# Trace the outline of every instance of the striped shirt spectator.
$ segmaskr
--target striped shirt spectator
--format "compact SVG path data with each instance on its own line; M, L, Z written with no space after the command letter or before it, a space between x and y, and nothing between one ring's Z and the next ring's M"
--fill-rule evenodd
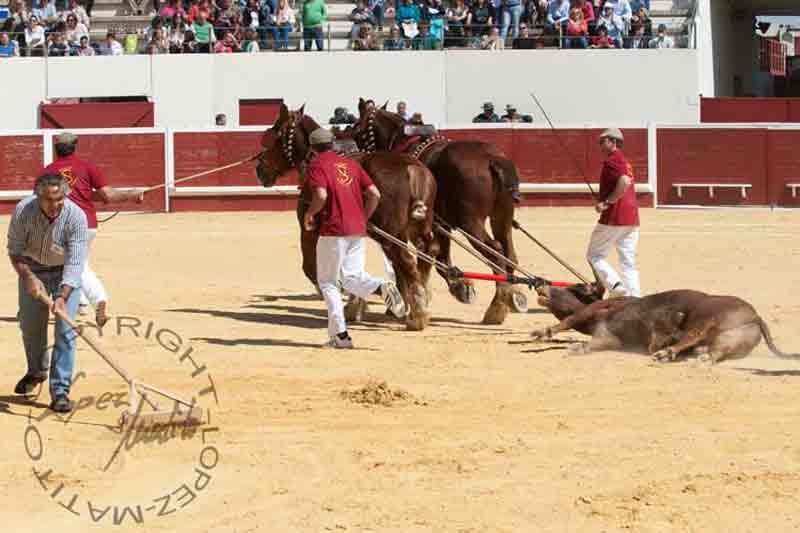
M33 270L63 266L63 284L75 288L79 288L88 248L88 228L86 216L81 208L68 199L64 201L64 205L57 217L51 221L41 210L37 196L30 196L19 202L12 217L8 232L8 255L23 257Z
M28 395L42 382L49 378L52 411L64 413L72 410L72 403L69 399L75 360L75 333L63 317L75 318L80 300L80 284L87 253L88 229L86 216L80 207L66 198L69 188L66 179L60 175L44 174L36 180L35 195L24 199L17 204L8 229L7 246L10 260L19 277L18 286L19 320L27 362L27 370L14 389L15 394ZM51 310L56 315L55 338L52 353L48 349L48 321ZM50 307L44 303L43 296L51 299Z

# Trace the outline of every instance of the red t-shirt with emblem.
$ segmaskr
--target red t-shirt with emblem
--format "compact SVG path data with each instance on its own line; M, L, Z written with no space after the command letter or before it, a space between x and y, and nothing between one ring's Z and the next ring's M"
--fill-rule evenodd
M636 197L633 170L631 165L625 158L622 150L618 149L609 155L603 164L600 180L599 200L606 200L616 187L619 178L623 175L629 176L632 182L620 199L601 213L599 223L604 225L619 226L639 226L638 206Z
M97 228L96 210L92 199L93 191L98 190L108 185L104 175L94 164L82 160L71 155L66 157L60 158L45 168L43 173L58 173L65 177L69 184L71 191L68 197L82 209L86 215L89 229Z
M364 210L363 194L366 189L373 185L373 181L358 162L340 156L331 150L318 155L310 164L306 173L307 184L313 188L321 188L327 190L327 200L320 214L320 236L366 236L366 218Z

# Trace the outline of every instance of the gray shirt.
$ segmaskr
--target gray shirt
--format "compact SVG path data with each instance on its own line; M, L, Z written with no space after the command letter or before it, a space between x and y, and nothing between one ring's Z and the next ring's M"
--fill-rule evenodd
M62 284L76 288L80 287L80 282L88 248L88 229L87 220L83 210L67 198L59 215L52 221L41 211L37 196L31 196L22 200L17 204L8 229L8 252L10 256L21 256L29 259L28 263L35 269L39 265L46 267L64 266Z

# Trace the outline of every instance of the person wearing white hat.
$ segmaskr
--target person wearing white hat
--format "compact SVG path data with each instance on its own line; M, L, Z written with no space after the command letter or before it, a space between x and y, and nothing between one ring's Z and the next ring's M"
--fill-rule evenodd
M586 258L608 291L610 297L632 296L641 297L640 278L636 263L636 255L639 237L639 218L632 165L626 160L621 149L624 141L623 133L618 128L608 128L599 137L600 149L606 157L602 169L597 203L595 209L601 216L592 234ZM622 275L618 274L606 259L612 246L617 249Z
M306 172L306 179L312 191L312 201L305 213L303 223L305 228L310 231L315 228L315 216L319 213L319 239L317 243L317 281L328 310L328 328L329 340L325 346L335 348L353 348L353 343L346 327L343 304L337 281L341 274L342 288L349 293L365 299L379 289L390 311L398 318L405 316L406 306L399 291L393 282L370 276L365 270L365 241L367 220L372 216L380 200L380 193L365 170L355 160L342 157L333 150L333 133L320 127L311 133L309 141L316 156L310 163ZM363 199L366 192L366 206Z

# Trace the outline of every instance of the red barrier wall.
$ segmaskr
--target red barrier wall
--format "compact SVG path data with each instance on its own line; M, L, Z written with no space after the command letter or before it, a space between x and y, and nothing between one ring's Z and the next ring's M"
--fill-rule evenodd
M792 197L791 190L786 187L786 183L800 183L800 130L769 130L767 134L767 154L768 200L770 205L793 206L800 206L800 190L797 191L798 197Z
M261 132L194 132L192 133L176 133L174 137L175 169L175 180L247 158L260 150ZM235 185L236 186L253 186L260 185L255 174L256 161L227 170L211 174L176 186L186 186L190 187Z
M794 98L703 98L701 100L701 122L706 123L765 123L800 122L800 99Z
M110 185L116 187L147 187L164 183L165 175L164 152L165 154L164 135L160 133L138 133L136 134L80 134L77 155L82 158L94 162L105 175ZM112 204L107 206L97 205L104 211L115 211L164 210L165 201L163 189L146 195L144 204Z
M40 104L40 129L115 128L154 127L154 106L152 102L95 102L93 103L58 104Z
M495 144L516 163L522 183L583 183L585 177L597 192L601 167L604 157L597 144L601 129L567 129L554 131L550 129L461 129L457 130L442 130L442 134L452 140L480 140ZM646 129L624 129L625 139L624 152L633 167L637 183L648 183L648 150ZM561 193L526 195L522 205L564 205L590 205L592 201L588 193ZM639 194L639 201L641 206L653 206L652 194Z
M657 134L658 166L658 204L673 205L766 205L768 201L767 156L767 129L762 129L660 129ZM715 189L713 199L709 197L708 188L683 189L683 198L678 198L675 183L703 184L708 183L739 184L752 184L746 199L742 199L739 189Z
M22 136L0 136L0 190L8 191L25 190L32 190L35 179L43 165L43 137L39 135L26 135ZM9 200L0 202L0 214L7 214L12 212L17 200Z

